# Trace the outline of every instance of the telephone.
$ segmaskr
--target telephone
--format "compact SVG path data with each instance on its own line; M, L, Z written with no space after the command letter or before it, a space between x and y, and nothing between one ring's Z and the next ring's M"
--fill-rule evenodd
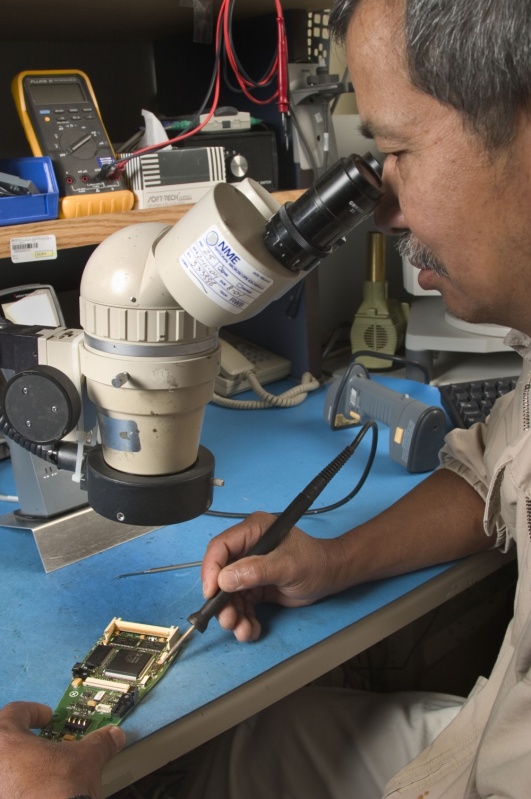
M123 175L110 179L100 177L102 167L114 161L115 155L102 121L95 95L87 75L79 70L24 71L14 77L11 87L18 113L34 156L50 156L60 190L60 217L75 217L129 210L133 207L134 194L128 189Z
M224 330L220 337L221 349L221 356L220 375L216 378L215 393L225 397L248 390L252 387L248 380L242 376L250 369L253 369L260 384L264 384L280 380L288 376L291 371L291 362L287 359L255 344L251 343L228 331Z

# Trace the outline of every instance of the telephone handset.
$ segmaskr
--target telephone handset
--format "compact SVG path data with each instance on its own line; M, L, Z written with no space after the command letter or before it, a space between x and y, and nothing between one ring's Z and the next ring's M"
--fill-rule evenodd
M260 384L264 384L280 380L288 376L291 371L291 362L285 358L247 341L227 331L223 331L220 337L221 348L222 346L220 374L216 380L215 392L226 397L249 389L250 385L243 375L250 369L254 371Z
M221 353L220 374L226 378L236 378L243 374L254 367L253 363L244 355L243 351L227 341L221 338Z

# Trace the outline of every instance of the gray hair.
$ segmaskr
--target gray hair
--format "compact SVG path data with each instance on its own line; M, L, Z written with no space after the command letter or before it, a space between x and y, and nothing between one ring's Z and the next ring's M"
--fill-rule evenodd
M519 113L531 111L531 0L405 0L406 11L404 25L406 56L410 79L415 87L458 110L469 128L481 138L487 149L492 151L507 145L513 140ZM344 42L352 16L359 5L370 0L335 0L330 13L329 24L331 35L340 42Z

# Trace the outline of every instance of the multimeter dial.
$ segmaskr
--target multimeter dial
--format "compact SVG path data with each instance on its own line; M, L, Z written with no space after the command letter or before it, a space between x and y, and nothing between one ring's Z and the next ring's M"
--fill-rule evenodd
M98 144L91 132L84 132L74 128L66 131L60 138L59 142L62 153L66 154L73 155L77 158L84 160L93 158L98 152Z

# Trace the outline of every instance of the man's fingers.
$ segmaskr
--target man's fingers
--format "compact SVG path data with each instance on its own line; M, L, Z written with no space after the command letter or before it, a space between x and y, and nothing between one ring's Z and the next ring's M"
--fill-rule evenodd
M10 725L22 731L26 731L34 729L40 729L46 725L50 719L52 714L52 709L46 705L34 702L17 701L10 703L3 708L0 713L0 726L4 720Z

